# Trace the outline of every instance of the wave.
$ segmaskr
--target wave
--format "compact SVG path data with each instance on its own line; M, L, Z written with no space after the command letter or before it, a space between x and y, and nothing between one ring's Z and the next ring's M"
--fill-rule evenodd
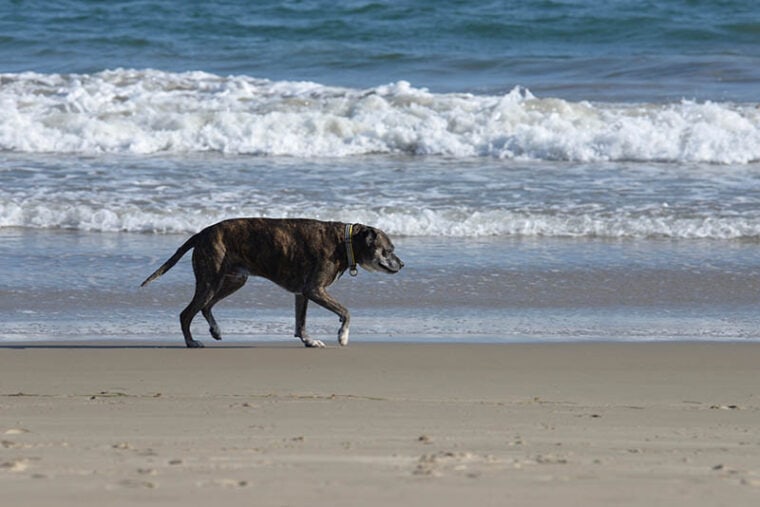
M136 205L111 208L77 204L40 202L20 204L10 203L0 204L0 228L15 228L63 229L102 232L178 233L187 234L197 232L211 223L234 216L311 217L327 220L350 221L372 224L395 236L428 237L525 237L635 239L661 238L672 239L702 239L713 240L760 239L760 218L735 216L693 216L633 214L582 214L547 212L525 212L510 210L475 210L465 207L441 209L357 208L316 206L312 208L301 206L260 209L232 210L223 207L217 208L162 211L144 209Z
M160 71L116 69L93 74L0 74L0 150L20 153L137 154L217 152L227 154L305 157L342 157L371 154L394 154L590 162L600 161L685 162L724 164L746 164L760 161L760 110L757 105L690 101L668 104L643 104L572 102L556 98L538 98L519 86L504 95L436 94L403 81L368 89L337 88L310 82L272 81L244 76L220 76L202 72L169 73Z

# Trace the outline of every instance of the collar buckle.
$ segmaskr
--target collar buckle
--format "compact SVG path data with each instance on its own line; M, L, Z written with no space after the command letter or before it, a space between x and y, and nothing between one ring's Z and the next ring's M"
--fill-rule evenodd
M353 231L353 224L345 224L345 231L344 240L345 242L350 275L355 277L358 273L357 266L353 249L352 241Z

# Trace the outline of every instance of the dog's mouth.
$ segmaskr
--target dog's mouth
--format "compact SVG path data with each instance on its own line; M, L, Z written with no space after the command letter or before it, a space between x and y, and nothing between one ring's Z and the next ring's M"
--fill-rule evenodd
M404 263L400 259L392 261L383 260L380 262L378 264L381 269L387 273L392 274L399 272L404 265Z

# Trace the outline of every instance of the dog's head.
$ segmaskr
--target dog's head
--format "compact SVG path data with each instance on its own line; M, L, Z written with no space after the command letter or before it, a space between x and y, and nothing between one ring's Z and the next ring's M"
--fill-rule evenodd
M355 252L356 262L365 269L369 271L376 271L388 273L396 273L405 265L394 253L395 248L389 237L381 230L368 226L357 224L353 240Z

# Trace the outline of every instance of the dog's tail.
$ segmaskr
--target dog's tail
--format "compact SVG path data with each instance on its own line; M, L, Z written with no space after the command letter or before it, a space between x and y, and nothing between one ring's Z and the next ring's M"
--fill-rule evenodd
M147 278L142 282L140 286L143 287L153 280L159 277L174 266L179 261L183 255L196 246L198 235L198 233L190 238L181 246L177 250L168 260Z

